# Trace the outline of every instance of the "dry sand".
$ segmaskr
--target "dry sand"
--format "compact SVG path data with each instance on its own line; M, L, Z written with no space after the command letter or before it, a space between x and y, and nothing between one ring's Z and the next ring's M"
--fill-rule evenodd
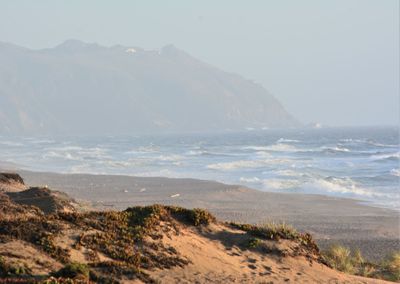
M301 256L283 257L279 255L256 253L250 250L242 250L235 244L243 239L243 232L227 228L214 223L201 233L190 228L183 229L177 237L173 235L169 238L163 238L164 243L168 246L172 246L191 261L186 267L175 267L169 270L161 269L151 272L152 277L159 280L163 283L261 283L363 283L389 283L379 280L347 275L331 269L320 263L309 260ZM286 251L289 255L295 246L291 241L284 241L279 242L269 241L268 247L273 248L278 251Z
M365 205L356 200L329 197L318 195L267 193L235 185L228 185L215 182L190 179L178 179L101 175L40 173L25 171L18 171L29 185L46 185L55 190L60 190L77 199L91 202L93 207L100 209L124 209L131 206L159 203L159 204L176 205L192 208L197 207L208 209L222 220L247 223L284 222L292 225L300 231L307 231L313 234L323 249L333 243L340 243L355 248L359 248L368 259L378 259L394 250L400 250L400 233L399 212L387 209L377 208Z

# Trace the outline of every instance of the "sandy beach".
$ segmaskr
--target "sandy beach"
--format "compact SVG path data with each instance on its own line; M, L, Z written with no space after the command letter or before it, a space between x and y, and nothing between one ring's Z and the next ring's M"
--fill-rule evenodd
M395 250L400 248L399 229L399 215L396 211L368 206L356 200L328 197L320 195L269 193L234 185L228 185L216 182L190 179L176 179L152 177L140 177L105 175L69 174L42 173L26 171L18 171L29 185L46 185L55 190L63 191L78 200L87 202L95 208L100 210L115 209L124 209L131 206L153 204L177 205L192 208L204 208L209 210L222 220L260 224L268 222L284 222L292 225L298 230L312 233L321 247L325 248L334 243L339 243L355 248L359 248L368 259L378 259Z

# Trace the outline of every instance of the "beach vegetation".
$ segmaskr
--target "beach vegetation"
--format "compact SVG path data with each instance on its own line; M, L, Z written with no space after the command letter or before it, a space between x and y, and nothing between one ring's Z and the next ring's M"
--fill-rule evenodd
M284 223L269 223L259 226L247 224L229 223L233 227L245 231L251 235L258 238L274 240L286 239L291 240L298 239L302 235L296 231L293 227Z
M299 245L292 252L293 255L304 255L309 258L323 263L324 261L320 256L319 248L310 233L300 233L290 225L283 223L275 223L273 222L264 224L259 226L248 224L240 224L232 222L227 224L233 228L245 231L250 238L246 246L248 248L252 248L261 247L263 252L278 254L282 256L288 255L287 251L276 248L272 248L262 242L263 241L272 240L270 241L290 240L295 242Z
M167 206L166 209L174 216L190 225L197 226L204 225L208 225L216 221L216 219L211 213L206 210L197 208L191 209L187 209L182 207L172 206Z
M7 262L4 258L0 256L0 277L20 276L29 274L29 269L26 268L22 266L19 266L13 265Z
M184 267L189 264L190 260L169 244L161 240L165 237L177 236L190 227L195 231L204 235L213 232L214 227L209 225L217 222L215 217L208 211L201 209L188 209L176 206L151 205L131 207L123 211L91 211L81 212L59 211L47 215L35 208L12 203L7 197L0 200L0 212L7 214L7 218L0 219L0 240L7 242L11 240L26 242L45 254L63 264L63 268L48 276L47 283L75 283L82 280L97 283L118 283L119 279L138 280L147 283L156 283L147 272L156 269L169 269L175 267ZM242 231L234 240L227 240L225 244L230 247L234 242L244 249L250 249L263 254L272 254L282 256L305 256L310 262L315 261L326 264L333 268L352 274L394 281L400 281L400 253L395 253L379 263L372 263L365 260L360 251L354 251L339 245L333 246L321 255L318 247L310 234L299 232L286 223L268 223L260 225L225 223L229 228ZM12 265L0 257L0 277L8 277L33 278L28 267ZM88 252L84 263L70 262L73 249ZM66 236L73 242L67 248L62 240Z
M400 281L400 252L395 252L384 258L384 260L377 262L366 261L358 249L352 251L350 248L336 244L322 252L322 257L330 267L343 272L356 275L392 281Z
M384 276L383 280L384 279L392 281L400 282L400 251L398 251L391 254L383 260L380 266L381 268L381 272L380 274Z
M344 246L338 245L332 245L328 250L324 252L324 258L331 267L337 270L347 273L354 274L355 272L355 265L357 265L356 260L352 255L350 249Z
M246 243L246 247L251 249L259 247L259 245L263 242L258 238L251 238L249 239L248 239Z
M72 263L67 264L53 275L57 277L69 278L74 279L74 278L87 279L89 278L89 267L85 264L76 262L72 262Z

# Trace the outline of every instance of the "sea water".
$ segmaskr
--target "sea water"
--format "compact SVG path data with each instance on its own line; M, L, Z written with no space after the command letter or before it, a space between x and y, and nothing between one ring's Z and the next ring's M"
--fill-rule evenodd
M292 193L320 194L332 196L354 198L376 206L400 210L400 170L399 129L395 127L365 128L332 128L276 130L248 130L241 132L227 132L203 134L134 135L94 137L11 137L0 136L0 161L12 162L27 170L69 173L118 174L149 177L158 176L177 178L192 178L214 180L230 184L238 184L264 191Z

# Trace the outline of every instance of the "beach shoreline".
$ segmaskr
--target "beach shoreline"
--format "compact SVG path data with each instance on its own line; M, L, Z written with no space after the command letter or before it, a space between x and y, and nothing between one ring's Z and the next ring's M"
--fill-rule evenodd
M400 248L400 219L397 211L369 206L356 200L308 194L263 192L238 185L229 185L213 181L191 179L155 177L138 177L115 175L65 174L26 171L13 169L23 177L26 183L31 186L47 186L52 189L61 191L80 201L87 203L96 210L107 210L114 209L121 210L134 206L154 204L175 205L190 208L202 208L210 210L219 220L258 224L273 222L283 222L291 225L300 231L311 232L323 250L333 244L342 244L361 251L366 258L372 260L377 260Z

